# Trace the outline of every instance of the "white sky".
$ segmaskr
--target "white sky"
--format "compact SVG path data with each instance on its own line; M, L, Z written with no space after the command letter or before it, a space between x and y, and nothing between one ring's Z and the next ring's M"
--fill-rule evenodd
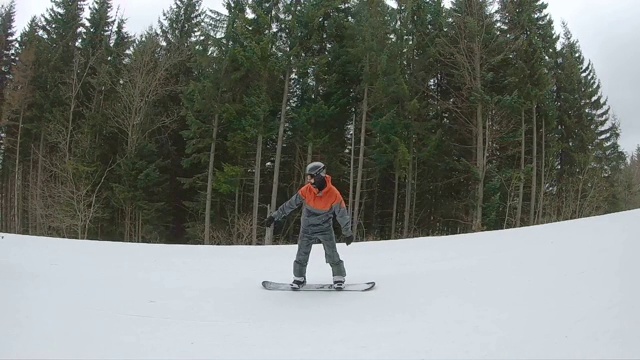
M640 7L637 0L546 0L549 5L548 11L552 14L558 33L561 20L566 20L575 38L579 41L585 57L593 61L598 77L602 83L603 93L608 99L613 111L619 118L622 130L620 143L625 151L632 152L640 142L640 116L635 114L634 102L640 100L640 67L636 66L640 57L640 39L636 37L640 30L640 22L634 21L640 17ZM127 20L128 30L135 33L141 31L150 25L155 25L163 10L168 9L174 0L113 0L114 7L120 6ZM50 5L50 0L17 0L16 5L16 27L21 30L33 15L42 15ZM203 6L222 11L222 0L203 0ZM0 0L0 3L8 3L8 0Z

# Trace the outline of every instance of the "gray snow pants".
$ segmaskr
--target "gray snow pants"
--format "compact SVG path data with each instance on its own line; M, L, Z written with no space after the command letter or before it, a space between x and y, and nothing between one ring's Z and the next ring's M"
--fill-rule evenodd
M310 234L300 233L298 241L298 248L295 260L293 264L293 273L295 277L306 277L306 270L311 250L313 245L316 241L320 241L322 244L324 249L326 262L331 266L333 276L346 276L346 273L343 261L341 260L337 250L335 235L333 231L310 235Z

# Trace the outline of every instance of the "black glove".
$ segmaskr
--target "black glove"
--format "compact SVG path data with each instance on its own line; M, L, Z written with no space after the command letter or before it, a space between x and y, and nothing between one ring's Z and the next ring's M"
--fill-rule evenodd
M275 219L274 217L270 215L270 216L265 219L264 223L266 227L269 227L274 223Z
M347 246L349 245L353 242L354 238L353 234L345 237L345 242Z

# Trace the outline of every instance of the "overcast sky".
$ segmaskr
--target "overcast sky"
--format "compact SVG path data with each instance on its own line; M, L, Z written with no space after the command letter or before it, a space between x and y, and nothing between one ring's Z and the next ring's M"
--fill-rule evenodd
M620 143L625 151L632 152L640 142L640 116L635 113L634 102L640 102L640 67L632 64L640 64L640 22L634 21L640 18L640 7L637 0L547 0L549 12L553 17L558 33L560 29L560 21L565 20L574 36L579 42L585 57L593 62L599 79L602 83L603 93L608 99L613 111L619 118L622 131ZM128 31L136 33L151 25L156 25L158 17L172 4L174 0L113 0L114 6L119 6L127 19ZM16 0L16 27L21 30L32 16L43 14L50 5L50 0ZM203 0L204 6L222 11L222 0ZM0 3L8 3L8 0L0 0Z

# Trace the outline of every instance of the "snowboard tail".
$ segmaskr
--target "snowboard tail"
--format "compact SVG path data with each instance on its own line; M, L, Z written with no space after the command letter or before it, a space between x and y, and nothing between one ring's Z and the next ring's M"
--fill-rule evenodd
M335 289L333 284L327 283L307 283L302 287L298 289L292 288L290 284L286 283L267 281L263 281L262 284L263 287L268 290L285 291L366 291L371 289L375 286L375 282L353 283L345 283L344 288L340 289Z

